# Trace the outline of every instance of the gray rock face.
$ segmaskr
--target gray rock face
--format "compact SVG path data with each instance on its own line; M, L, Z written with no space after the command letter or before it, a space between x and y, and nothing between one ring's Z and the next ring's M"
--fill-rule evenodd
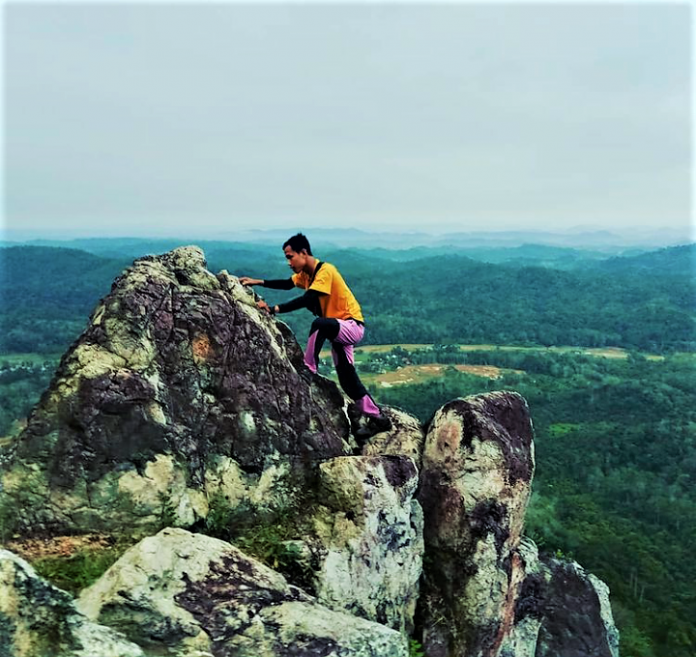
M574 563L540 560L535 543L521 536L534 468L532 428L526 403L517 393L498 392L451 401L436 413L427 433L418 498L425 513L426 562L419 606L424 648L428 657L618 657L618 634L612 619L607 586Z
M540 573L528 575L523 584L523 592L531 590L535 596L540 596L543 602L537 612L541 617L541 621L536 653L536 657L579 657L585 655L600 657L619 657L619 637L611 613L608 587L596 577L586 573L580 565L574 562L565 562L550 558L541 564ZM524 606L526 601L523 594L519 603ZM543 580L539 580L539 574L543 576Z
M320 497L325 502L315 517L315 536L312 540L312 548L318 556L318 565L314 578L314 586L319 601L333 609L343 610L408 633L413 630L413 619L418 595L423 556L422 515L419 503L413 498L418 482L418 472L412 458L382 455L378 457L343 457L329 460L320 467Z
M303 655L334 655L342 657L407 657L406 640L397 632L378 624L327 609L301 590L289 584L281 575L257 562L223 541L177 529L167 529L133 547L96 583L84 591L79 600L79 608L89 617L118 628L148 651L157 654L211 654L217 657L287 657Z
M10 657L143 657L143 652L138 646L112 630L92 622L77 611L70 595L52 586L37 576L32 567L22 559L8 551L0 549L0 656Z
M398 409L390 408L385 408L384 412L390 419L392 423L392 430L375 434L362 448L362 454L366 456L390 455L395 456L407 456L414 460L416 466L420 469L423 449L424 437L423 429L417 419Z
M544 559L539 557L536 546L528 539L522 539L514 555L513 578L516 583L514 622L510 632L503 637L498 653L502 657L619 657L619 636L612 617L607 586L576 563L552 558Z
M16 519L20 531L83 532L121 525L155 529L164 506L172 510L179 525L186 526L207 515L206 478L211 476L210 462L220 457L234 460L244 487L256 487L266 470L282 458L295 480L301 482L311 464L349 452L343 395L332 382L317 377L311 385L302 378L302 352L290 329L255 308L252 292L224 273L216 277L206 270L203 254L197 247L184 247L162 256L140 258L115 281L111 291L92 314L90 325L62 359L57 374L16 444L11 467L4 470L0 496L11 506L16 499L24 512Z
M429 657L467 657L496 655L502 641L514 624L516 580L514 576L514 554L520 540L534 467L531 423L525 400L515 393L491 393L450 402L435 414L427 434L418 497L425 515L426 564L421 603L424 646Z

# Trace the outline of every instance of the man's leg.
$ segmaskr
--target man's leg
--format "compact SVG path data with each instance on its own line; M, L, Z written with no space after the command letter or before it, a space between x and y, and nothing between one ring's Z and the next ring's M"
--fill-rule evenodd
M339 320L322 318L317 318L312 323L305 353L304 361L308 368L314 373L316 373L319 360L319 354L326 339L333 340L338 336L340 329Z
M381 411L369 394L367 390L360 380L354 365L354 345L360 341L364 334L364 327L351 319L347 321L337 320L339 324L339 331L335 338L331 340L332 348L332 355L341 387L355 403L357 409L365 415L376 417L381 416Z

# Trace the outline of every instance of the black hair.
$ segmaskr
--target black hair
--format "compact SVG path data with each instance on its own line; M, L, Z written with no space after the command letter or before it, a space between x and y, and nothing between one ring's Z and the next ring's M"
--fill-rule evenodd
M308 255L312 255L311 247L308 240L305 235L301 233L297 233L288 239L283 245L283 250L289 246L294 252L299 253L304 249Z

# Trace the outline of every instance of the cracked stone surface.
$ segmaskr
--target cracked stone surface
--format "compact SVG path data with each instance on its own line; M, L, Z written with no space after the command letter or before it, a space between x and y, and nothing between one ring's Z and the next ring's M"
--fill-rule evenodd
M334 383L317 376L310 385L301 377L302 351L289 328L256 309L253 293L224 271L216 277L206 269L203 252L196 247L183 247L163 255L140 258L114 282L110 294L98 304L84 333L62 358L53 381L4 461L0 502L21 501L22 514L16 519L20 532L85 532L121 525L155 529L165 504L175 512L179 526L188 526L208 514L206 481L217 478L216 464L225 459L233 461L245 489L255 488L266 471L283 459L297 486L318 462L350 452L343 396Z
M26 561L6 550L0 549L0 655L11 657L45 657L52 655L63 657L144 657L142 650L119 633L93 622L77 611L71 596L40 578Z
M221 657L288 657L308 655L320 655L340 657L407 657L408 653L405 637L387 627L347 614L329 610L299 588L288 583L284 577L225 542L181 529L166 529L154 536L145 539L125 553L100 580L83 592L79 601L79 609L90 618L117 628L147 651L158 654L188 655L195 651Z

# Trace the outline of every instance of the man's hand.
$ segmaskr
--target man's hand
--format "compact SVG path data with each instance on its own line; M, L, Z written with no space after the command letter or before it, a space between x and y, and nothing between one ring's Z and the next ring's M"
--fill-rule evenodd
M261 300L256 303L258 308L267 312L271 314L276 314L278 310L278 306L270 307L265 301Z
M245 276L239 277L239 280L242 285L247 286L262 285L264 281L261 279L257 279Z

